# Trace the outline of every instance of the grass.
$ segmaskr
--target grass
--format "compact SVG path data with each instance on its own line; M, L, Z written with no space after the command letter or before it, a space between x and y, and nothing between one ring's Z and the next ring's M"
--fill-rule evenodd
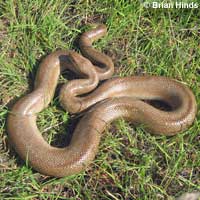
M134 127L122 119L112 124L111 128L107 130L102 138L98 153L93 163L83 172L77 175L59 179L46 177L36 172L24 163L20 159L9 146L7 142L6 119L12 104L20 97L32 89L35 75L40 62L43 57L57 49L78 49L75 40L86 29L88 24L96 22L107 24L109 31L107 36L95 44L95 47L112 57L115 64L117 75L126 76L144 73L172 77L188 85L193 91L196 97L199 109L200 101L200 51L199 22L200 14L199 9L147 9L143 7L140 1L109 0L86 1L38 0L34 1L26 0L9 0L0 2L0 124L0 199L40 199L44 200L55 199L138 199L142 200L155 199L173 199L184 192L200 190L200 115L199 111L193 125L185 132L172 137L152 136L141 127ZM66 136L66 125L69 120L69 115L59 105L58 99L56 97L49 107L39 115L38 124L45 138L54 144ZM61 76L60 83L66 81Z

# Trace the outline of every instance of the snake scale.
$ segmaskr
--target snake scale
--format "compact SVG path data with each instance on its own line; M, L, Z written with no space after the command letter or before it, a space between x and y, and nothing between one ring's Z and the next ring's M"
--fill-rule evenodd
M60 177L76 174L85 169L94 158L98 149L101 136L108 124L119 118L124 118L133 122L144 124L147 129L153 133L167 135L173 135L184 130L193 123L196 113L197 107L194 95L188 87L170 78L158 76L134 76L122 78L118 77L114 78L110 78L114 71L114 66L112 60L106 55L93 48L92 43L105 35L107 31L105 25L98 25L97 27L82 34L79 41L80 48L83 56L73 51L58 50L45 57L41 63L38 70L33 91L16 102L9 114L7 124L9 138L12 144L22 159L27 161L33 168L43 174L51 176ZM70 70L76 73L80 78L70 81L62 86L59 97L61 104L65 110L71 113L78 113L88 108L90 108L80 120L74 132L69 145L63 148L53 147L46 142L38 129L36 122L37 114L48 106L54 95L59 76L65 70ZM146 100L160 100L165 102L170 105L171 109L170 111L161 110L149 104ZM98 85L100 80L110 79L105 81L99 87Z

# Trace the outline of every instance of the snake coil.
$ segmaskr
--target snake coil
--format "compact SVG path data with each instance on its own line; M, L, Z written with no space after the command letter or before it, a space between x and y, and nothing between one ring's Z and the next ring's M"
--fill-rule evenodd
M105 35L107 31L105 25L100 25L95 28L82 34L79 42L82 53L85 57L73 51L56 51L47 56L40 64L36 77L34 90L29 94L20 99L13 107L8 117L7 125L8 129L9 137L15 149L21 157L25 160L36 170L44 174L57 177L62 177L77 173L85 169L94 158L97 151L101 136L107 124L118 118L124 118L139 123L143 123L152 132L156 134L173 135L184 130L191 125L195 117L197 108L195 98L190 89L184 85L176 81L169 78L156 76L135 76L123 78L112 78L106 81L95 90L100 80L109 79L112 75L114 70L114 66L112 61L109 57L93 48L92 43ZM70 81L61 88L60 95L60 101L64 109L72 113L80 112L91 106L93 107L82 117L73 134L70 144L64 148L57 148L50 145L44 140L36 124L37 114L48 106L53 97L60 73L67 69L72 70L80 76L80 79ZM149 104L143 100L161 100L167 102L171 107L172 111L163 111L156 108Z

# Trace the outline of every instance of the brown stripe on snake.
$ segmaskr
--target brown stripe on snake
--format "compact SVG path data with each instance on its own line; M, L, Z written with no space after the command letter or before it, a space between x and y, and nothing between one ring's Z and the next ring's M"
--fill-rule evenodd
M23 159L28 161L33 168L41 173L52 176L61 177L77 173L85 169L94 158L98 149L100 138L106 127L106 125L118 118L123 118L130 120L134 123L142 123L150 131L156 134L173 135L186 129L193 123L197 108L194 95L188 87L176 81L169 78L156 76L135 76L123 78L113 78L106 81L94 91L100 80L109 78L113 72L113 64L110 58L92 47L92 42L106 34L106 28L103 24L96 28L83 34L80 39L80 45L82 52L87 58L84 57L72 51L57 51L52 53L45 58L40 65L36 76L35 85L33 92L22 98L16 103L9 114L7 124L9 137L14 147L18 153ZM82 117L73 134L70 144L64 148L57 148L50 145L44 140L36 124L37 114L48 106L53 97L60 73L66 69L72 70L80 75L80 79L70 81L62 87L60 94L60 102L66 110L72 113L80 112L91 106L93 107ZM165 111L155 108L143 100L161 100L166 102L172 107L172 111ZM98 67L100 63L101 67Z

